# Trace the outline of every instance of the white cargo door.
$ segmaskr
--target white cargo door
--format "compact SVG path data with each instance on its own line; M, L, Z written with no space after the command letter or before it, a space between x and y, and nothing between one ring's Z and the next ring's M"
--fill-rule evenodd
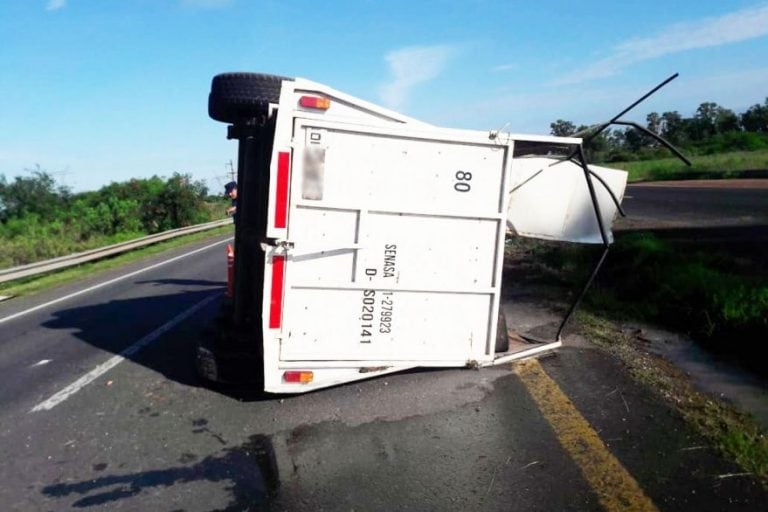
M297 119L294 131L288 235L291 246L287 253L280 359L284 361L333 361L335 365L388 364L459 365L491 358L495 332L505 215L503 187L509 147L490 144L485 134L441 130L407 133L394 129L355 126Z
M507 224L515 234L526 237L582 243L603 243L594 208L582 167L573 162L541 157L514 158L512 166ZM628 177L625 171L590 165L590 170L601 179L591 178L601 213L602 222L607 231L608 239L612 241L611 226L617 214L617 208L611 194L621 202Z

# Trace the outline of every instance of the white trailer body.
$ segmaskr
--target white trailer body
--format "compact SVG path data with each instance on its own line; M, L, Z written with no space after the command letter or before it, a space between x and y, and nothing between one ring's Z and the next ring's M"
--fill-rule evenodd
M588 242L601 240L582 167L545 158L512 158L516 141L579 145L580 139L504 134L439 128L426 124L306 80L296 78L282 83L279 104L270 106L277 116L271 163L267 235L273 243L261 245L266 252L263 293L264 391L298 393L414 367L455 367L493 365L558 347L560 339L505 353L495 353L505 237L508 229L522 236ZM619 171L594 168L612 187L620 201L627 176ZM609 226L617 209L608 192L600 191L598 197L604 222ZM537 172L542 175L524 186L515 188Z

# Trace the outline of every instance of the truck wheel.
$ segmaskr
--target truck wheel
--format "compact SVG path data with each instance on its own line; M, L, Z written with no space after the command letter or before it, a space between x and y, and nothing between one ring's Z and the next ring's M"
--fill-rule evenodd
M499 310L497 324L497 332L495 344L495 353L504 352L509 351L509 340L507 328L505 315L500 305Z
M208 105L209 116L215 120L228 123L236 123L245 121L267 113L269 103L278 103L282 81L288 79L280 76L255 73L224 73L213 77Z

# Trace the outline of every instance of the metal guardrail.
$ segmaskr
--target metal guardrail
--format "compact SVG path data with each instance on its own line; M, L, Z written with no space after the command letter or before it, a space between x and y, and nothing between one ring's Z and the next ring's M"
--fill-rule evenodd
M104 247L20 266L0 270L0 283L44 273L69 267L125 252L165 240L222 226L233 223L230 218L217 221L175 229Z

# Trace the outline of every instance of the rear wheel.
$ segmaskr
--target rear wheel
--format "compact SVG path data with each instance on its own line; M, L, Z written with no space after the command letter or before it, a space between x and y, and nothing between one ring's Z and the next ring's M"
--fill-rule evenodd
M267 113L269 104L279 102L282 81L289 79L280 76L256 73L224 73L213 77L208 105L209 116L218 121L235 124L259 117Z
M505 314L500 305L499 309L497 323L497 331L495 345L495 351L496 353L509 351L509 339L507 329Z

